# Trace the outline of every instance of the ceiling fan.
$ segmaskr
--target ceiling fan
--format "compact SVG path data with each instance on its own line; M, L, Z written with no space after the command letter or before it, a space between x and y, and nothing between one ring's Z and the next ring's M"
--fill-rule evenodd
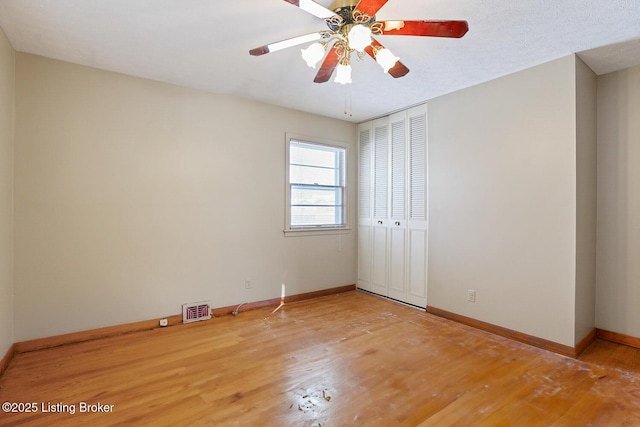
M398 58L375 39L372 35L401 35L460 38L468 32L468 23L464 21L438 21L411 20L377 21L375 15L388 0L336 0L327 8L311 0L284 0L317 17L325 20L329 29L295 37L255 48L250 50L251 55L257 56L305 43L314 42L306 49L301 50L303 58L312 69L325 57L313 82L320 83L328 81L337 67L335 82L343 84L351 83L351 55L355 54L359 60L369 54L384 70L395 78L402 77L410 71Z

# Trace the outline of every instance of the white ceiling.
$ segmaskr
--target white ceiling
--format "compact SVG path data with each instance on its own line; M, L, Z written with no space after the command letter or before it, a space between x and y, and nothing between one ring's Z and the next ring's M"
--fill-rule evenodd
M381 36L377 39L393 51L411 71L399 80L387 75L370 59L353 64L353 85L342 86L331 81L321 84L312 83L316 70L308 68L300 57L299 46L254 58L247 53L252 48L298 35L326 29L323 21L281 0L0 0L0 25L16 50L107 70L250 99L355 122L360 122L420 103L440 95L489 80L573 53L578 53L599 74L640 64L640 0L391 0L377 13L377 19L443 19L468 20L470 31L461 39L396 36ZM353 115L344 115L346 99ZM333 0L316 0L327 8Z

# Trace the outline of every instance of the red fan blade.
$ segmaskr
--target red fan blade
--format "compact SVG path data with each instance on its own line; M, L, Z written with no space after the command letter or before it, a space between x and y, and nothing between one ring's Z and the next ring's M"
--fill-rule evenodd
M331 76L339 61L338 48L334 45L329 51L323 62L321 67L316 76L313 82L319 83L323 83L329 80Z
M405 65L398 61L388 72L392 77L397 78L401 77L407 74L409 70ZM374 39L370 45L365 48L366 53L375 60L374 47L379 48L385 47Z
M401 77L405 75L409 72L409 70L404 64L399 61L398 61L388 72L392 77L397 78Z
M469 29L467 21L401 21L382 21L382 35L399 35L422 36L445 37L459 38L465 35Z
M335 13L321 5L312 0L284 0L287 2L319 18L324 19L328 18L336 14Z
M373 17L378 11L388 0L360 0L355 9L354 14L356 11L362 13L371 17Z
M253 56L257 56L294 46L309 42L320 40L322 37L322 33L311 33L277 42L266 45L252 49L248 52Z

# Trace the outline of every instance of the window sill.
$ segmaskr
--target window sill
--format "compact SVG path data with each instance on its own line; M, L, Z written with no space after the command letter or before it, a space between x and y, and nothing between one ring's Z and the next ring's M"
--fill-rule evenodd
M310 236L348 234L350 233L352 229L348 227L343 227L339 228L310 228L288 229L283 230L285 237L295 237Z

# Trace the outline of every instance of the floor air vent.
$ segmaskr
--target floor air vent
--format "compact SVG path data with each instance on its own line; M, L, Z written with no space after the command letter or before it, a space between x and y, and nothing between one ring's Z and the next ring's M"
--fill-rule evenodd
M187 323L211 319L211 305L210 301L202 301L200 302L187 303L182 305L183 319L183 323Z

